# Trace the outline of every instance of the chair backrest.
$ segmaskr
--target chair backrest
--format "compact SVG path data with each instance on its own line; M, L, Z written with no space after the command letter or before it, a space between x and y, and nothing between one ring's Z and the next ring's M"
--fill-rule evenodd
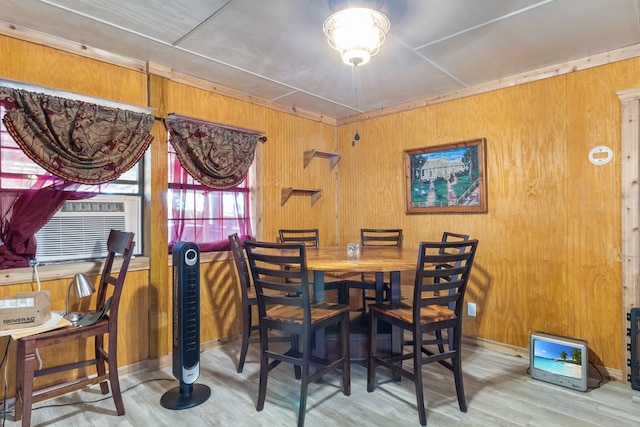
M440 310L439 305L443 311L453 310L457 318L461 319L463 306L463 302L478 243L476 239L464 241L448 242L421 242L418 251L418 261L414 289L414 320L419 321L419 312L421 308L428 306L434 310Z
M240 281L243 301L247 299L248 297L247 291L251 285L250 275L244 253L243 247L237 233L234 233L228 236L231 246L231 250Z
M444 231L442 237L441 242L451 242L468 241L469 239L469 235L450 232ZM458 249L461 250L466 250L467 246L463 246ZM440 250L445 251L445 247Z
M444 231L442 237L441 242L464 242L469 240L469 236L465 234L456 233ZM469 247L464 245L453 249L454 252L463 253ZM440 250L443 255L448 249L443 246ZM438 266L438 268L453 267L450 265L447 264ZM450 308L453 309L456 305L454 303L450 303ZM458 267L461 261L457 261L457 265L455 264L453 265ZM453 277L454 281L457 278Z
M403 229L371 229L361 228L361 246L389 246L402 247L403 241Z
M277 243L250 241L244 243L258 301L258 309L261 322L265 315L267 306L278 305L290 307L297 310L303 308L304 324L308 326L310 322L310 306L311 298L307 270L305 245L300 243Z
M126 275L135 244L134 239L134 233L115 230L111 230L107 242L107 246L108 254L104 263L100 279L97 297L97 311L102 312L104 307L109 295L110 295L109 316L109 327L112 329L117 327L117 319L120 299ZM121 256L122 262L119 271L113 271L115 258Z
M442 236L442 242L461 241L468 241L469 239L469 235L458 233L456 233L445 231Z
M318 229L279 229L279 237L280 243L301 243L306 246L313 247L320 247L319 237L319 233Z

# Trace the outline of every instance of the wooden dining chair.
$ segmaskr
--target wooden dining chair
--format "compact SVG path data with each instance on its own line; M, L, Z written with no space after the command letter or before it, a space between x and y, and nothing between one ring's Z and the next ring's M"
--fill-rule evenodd
M361 246L389 246L402 247L403 243L403 229L373 229L361 228Z
M302 243L308 248L312 247L317 248L320 246L320 239L318 229L279 229L279 243ZM346 282L340 277L338 278L332 278L326 281L325 286L325 291L337 291L337 296L336 298L338 302L345 302L347 298L346 295Z
M240 283L241 295L241 316L242 320L241 341L241 346L237 369L238 374L242 372L245 362L249 344L260 343L259 332L259 324L253 324L253 307L257 307L257 300L255 288L252 284L251 276L248 267L244 249L241 241L237 233L228 236L235 265ZM272 338L272 342L289 341L288 337L279 337L277 338Z
M257 306L257 299L255 289L252 285L243 247L237 233L228 236L231 245L231 249L240 283L241 297L241 316L242 320L241 343L241 348L237 368L237 372L242 373L248 349L249 343L259 343L259 336L252 337L253 332L259 332L259 325L252 325L252 307Z
M260 332L260 374L257 410L263 409L266 396L268 373L282 362L292 364L301 382L301 386L298 416L298 426L304 426L308 388L309 384L320 379L326 374L336 369L342 369L342 391L345 396L350 396L349 323L349 306L324 302L315 302L312 297L308 280L305 246L300 243L292 244L245 241L245 247L257 295ZM340 335L340 354L335 361L312 356L312 345L315 332L333 325L339 325ZM270 335L278 332L290 334L294 337L289 347L281 351L270 346ZM312 373L311 365L315 365L316 369ZM292 267L286 270L282 266Z
M385 281L383 273L368 274L362 273L360 279L355 281L349 281L347 285L349 289L358 289L360 292L361 304L361 310L366 312L367 306L367 301L372 301L389 300L389 280ZM360 233L361 235L360 247L402 247L403 243L403 229L376 229L362 228ZM367 291L373 291L374 295L370 295Z
M107 242L108 254L104 262L97 291L96 311L91 313L91 317L97 313L106 313L100 317L95 317L95 323L66 327L17 339L17 368L15 414L16 421L22 419L22 426L30 426L32 404L80 389L90 385L99 384L102 394L108 394L110 384L117 415L124 415L125 411L119 383L117 358L118 314L123 286L134 246L134 233L111 230ZM78 346L77 340L94 339L94 353L91 358L79 361L74 356L74 361L35 371L35 355L36 349L59 344L60 357L65 357L65 348ZM34 390L34 378L87 367L96 365L97 376L85 369L77 372L87 374L75 380L46 389L36 394ZM120 268L115 268L115 258L121 256Z
M401 375L414 381L420 424L426 426L426 416L423 392L422 366L436 361L453 373L459 407L462 412L467 411L463 382L461 357L462 315L465 294L478 243L476 240L453 242L420 242L417 267L414 285L413 303L409 304L405 300L398 303L383 302L370 305L369 310L371 321L370 349L368 358L367 391L374 392L377 366L380 365L390 369L394 376ZM411 345L404 345L402 354L383 354L378 351L377 342L378 325L379 321L397 327L411 335ZM441 333L434 338L431 332L443 331L451 328L453 332L451 344L445 351L441 351L442 346L449 343L437 336L442 337ZM404 368L403 361L412 360L412 369Z
M465 234L451 232L445 231L443 233L441 241L444 242L467 241L469 240L469 235ZM440 330L435 332L437 337L441 343L439 348L441 352L444 352L444 346L442 338L442 331ZM450 347L452 345L453 333L453 328L448 328L447 332L448 342ZM460 248L454 249L454 251L464 251L469 247L465 246L461 246ZM455 302L451 301L449 305L452 310L453 310L455 306ZM447 249L443 248L441 250L443 254ZM454 290L449 291L454 293ZM452 266L447 265L448 267Z
M320 246L319 232L318 229L279 229L279 241L282 243L301 243L305 245L305 246L318 247Z

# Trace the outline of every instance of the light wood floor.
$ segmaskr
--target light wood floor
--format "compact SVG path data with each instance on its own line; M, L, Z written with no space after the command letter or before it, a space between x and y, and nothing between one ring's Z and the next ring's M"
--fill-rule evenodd
M259 413L255 411L258 377L257 346L251 346L243 374L236 373L238 341L202 352L200 376L197 383L211 387L211 397L201 405L185 410L168 410L159 405L162 394L178 385L169 368L151 372L144 372L120 378L127 415L117 417L111 397L104 400L97 386L53 400L37 404L32 416L32 426L296 426L299 383L294 377L290 365L280 365L270 374L265 409ZM531 379L527 374L528 360L472 346L466 345L463 353L464 381L469 410L462 414L458 408L452 377L443 367L431 365L424 368L425 387L428 425L432 427L447 426L593 426L620 427L640 425L640 392L632 390L629 385L613 381L605 382L599 388L583 393ZM388 373L379 368L377 389L372 393L366 392L366 370L363 364L353 363L351 376L352 394L348 398L340 392L340 376L327 376L324 383L311 384L305 426L404 426L419 425L412 382L405 379L400 382L390 381ZM5 426L19 426L10 413Z

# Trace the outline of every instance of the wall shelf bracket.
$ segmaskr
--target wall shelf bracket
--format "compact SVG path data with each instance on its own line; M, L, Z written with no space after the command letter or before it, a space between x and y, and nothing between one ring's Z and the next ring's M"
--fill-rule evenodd
M304 168L306 168L310 161L315 157L325 158L329 160L329 166L331 171L342 157L336 153L325 152L311 149L311 150L304 151Z
M318 199L321 195L322 191L321 189L312 189L296 188L289 187L281 189L281 206L285 204L291 195L310 195L311 199L311 205L313 206Z

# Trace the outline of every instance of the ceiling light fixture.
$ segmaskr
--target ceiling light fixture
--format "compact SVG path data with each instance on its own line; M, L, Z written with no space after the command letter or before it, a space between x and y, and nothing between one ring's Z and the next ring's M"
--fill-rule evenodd
M339 51L345 64L350 65L365 65L371 57L377 54L385 40L385 36L390 27L389 19L382 13L373 9L367 8L354 7L337 11L328 17L323 24L323 29L331 47Z

